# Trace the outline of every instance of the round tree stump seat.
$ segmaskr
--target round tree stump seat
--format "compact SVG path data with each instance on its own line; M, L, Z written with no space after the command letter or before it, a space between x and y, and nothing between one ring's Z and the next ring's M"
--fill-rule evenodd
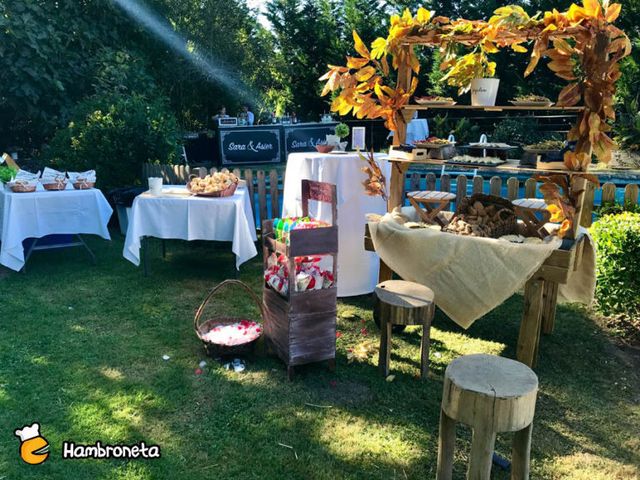
M517 361L492 355L479 354L463 356L455 360L446 368L440 422L437 475L437 480L450 480L452 476L456 422L462 422L473 429L471 453L466 479L489 480L491 470L496 434L502 432L516 432L512 444L512 456L511 479L529 479L531 437L538 386L537 376L529 367Z
M429 366L430 329L435 309L433 291L427 287L416 283L400 280L388 280L377 285L375 289L375 299L374 316L379 319L381 331L379 362L379 368L385 377L389 375L392 329L393 325L422 325L421 354L421 378L427 378Z

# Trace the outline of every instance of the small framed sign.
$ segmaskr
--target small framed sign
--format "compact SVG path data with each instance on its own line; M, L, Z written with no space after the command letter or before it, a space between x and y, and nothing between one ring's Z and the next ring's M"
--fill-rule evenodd
M238 121L237 117L220 117L222 118L218 118L218 125L222 127L227 127L236 126L238 125Z
M365 144L366 132L366 127L352 127L352 149L356 151L365 150L366 146Z

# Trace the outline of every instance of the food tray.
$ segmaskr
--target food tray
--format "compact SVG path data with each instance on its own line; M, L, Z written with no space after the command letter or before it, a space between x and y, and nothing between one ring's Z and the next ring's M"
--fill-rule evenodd
M511 104L515 106L524 107L550 107L554 105L554 102L550 101L510 101Z
M453 159L443 162L446 164L459 166L482 167L495 167L507 163L506 160L500 159L499 158L500 162L480 162L460 161L456 161Z
M228 187L223 190L218 191L209 193L201 192L193 192L191 189L191 182L188 182L186 186L188 191L192 193L193 195L198 196L214 198L228 197L234 194L238 185L239 180L237 180Z

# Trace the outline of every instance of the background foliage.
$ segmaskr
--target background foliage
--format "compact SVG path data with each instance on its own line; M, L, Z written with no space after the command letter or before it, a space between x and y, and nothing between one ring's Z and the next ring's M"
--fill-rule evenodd
M596 291L597 307L604 315L613 316L612 322L619 327L621 335L631 337L640 335L640 213L626 212L615 214L605 215L594 224L591 230L595 240L598 252L597 261L597 282Z
M446 16L487 19L494 9L507 3L522 4L529 11L567 8L571 0L490 1L452 0L268 0L265 13L267 27L242 0L132 0L153 10L161 22L182 37L187 48L194 55L202 54L242 87L243 92L232 91L179 55L129 17L113 1L93 0L6 0L0 3L0 57L3 67L0 71L0 149L22 148L25 155L38 154L60 128L65 128L79 103L106 90L126 96L135 91L158 98L169 106L183 130L200 130L210 127L212 115L224 104L232 115L247 101L259 116L295 111L300 119L316 120L328 107L328 100L318 97L322 85L317 80L326 70L326 64L342 62L347 54L353 54L351 31L355 29L367 44L387 30L389 13L408 7L415 11L420 5ZM553 97L557 95L560 85L547 69L540 69L525 81L523 75L528 57L504 50L496 57L501 85L498 102L504 102L516 94L533 92ZM438 54L427 49L421 54L422 74L429 78L417 93L453 93L450 87L439 84ZM625 74L619 84L621 105L640 92L639 48L625 62ZM637 43L640 36L640 0L624 1L620 24ZM632 119L624 125L635 131L634 111L622 115Z

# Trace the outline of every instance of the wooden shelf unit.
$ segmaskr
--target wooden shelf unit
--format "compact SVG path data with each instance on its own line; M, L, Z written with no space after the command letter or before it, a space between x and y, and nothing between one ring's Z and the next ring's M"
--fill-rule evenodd
M265 337L269 348L275 352L286 365L289 380L293 379L295 366L328 360L330 369L335 370L337 305L337 256L338 250L337 197L335 185L307 180L302 180L302 203L303 217L307 216L309 200L323 201L332 204L332 226L311 229L290 230L288 243L276 240L272 220L265 220L262 227L263 247L263 261L266 270L268 257L273 251L286 256L289 275L289 286L287 295L283 296L265 284L263 291L263 301L265 309ZM331 288L298 292L295 285L296 271L295 261L297 257L315 256L328 255L332 256L334 284Z
M467 110L490 111L552 111L575 112L580 112L584 110L584 106L563 107L559 106L525 106L507 105L485 106L459 105L416 105L413 104L404 106L403 110Z

